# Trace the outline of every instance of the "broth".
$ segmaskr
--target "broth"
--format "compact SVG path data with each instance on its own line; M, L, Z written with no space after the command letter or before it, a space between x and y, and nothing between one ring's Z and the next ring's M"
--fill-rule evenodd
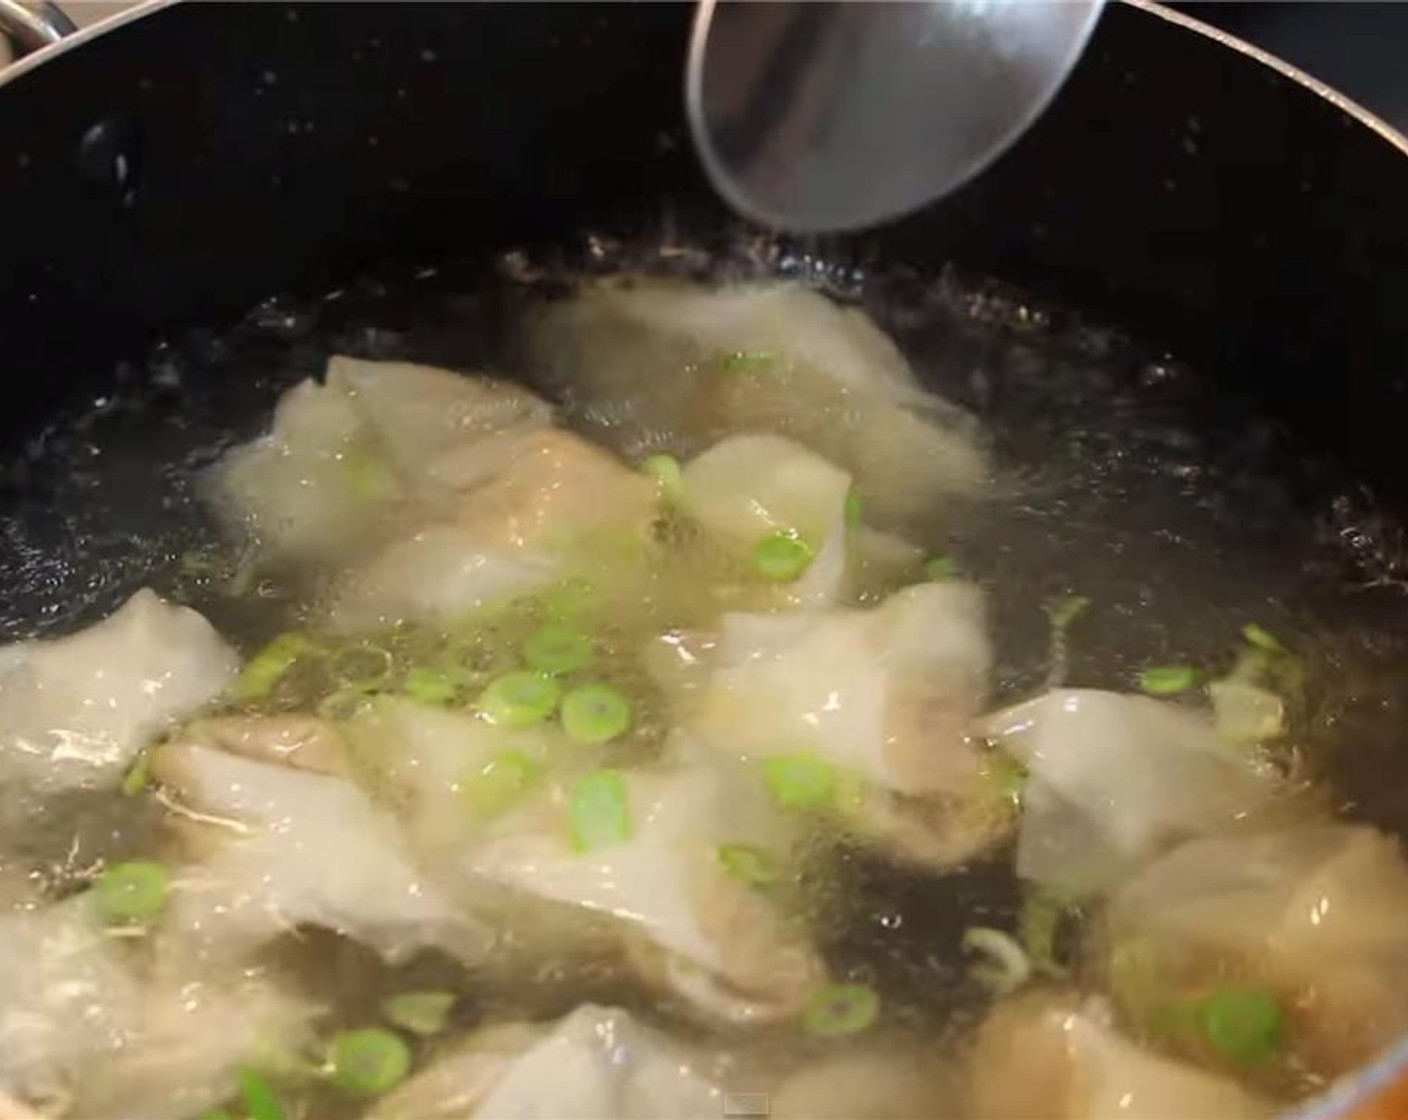
M470 708L544 626L583 618L562 589L585 583L610 604L591 620L596 662L562 676L566 688L603 679L633 700L629 730L562 763L569 776L650 766L670 751L680 686L652 671L640 651L666 632L684 643L719 627L722 612L792 610L687 516L668 510L653 522L651 545L671 561L619 576L620 553L592 542L565 582L510 595L452 627L422 622L328 634L326 601L340 592L326 565L265 563L222 533L205 500L211 467L266 428L276 400L335 354L419 362L518 378L555 401L565 428L627 451L628 461L666 452L688 462L725 433L627 423L566 375L529 364L520 325L544 306L561 306L595 278L633 275L730 282L779 276L802 279L863 310L896 341L927 389L973 413L990 445L995 478L985 493L925 504L920 516L889 520L915 551L856 565L844 603L877 610L905 587L926 582L921 560L937 556L983 590L994 657L983 710L1002 710L1055 684L1131 693L1148 667L1194 666L1203 680L1228 677L1250 624L1294 655L1299 684L1286 690L1286 731L1247 751L1278 784L1269 828L1306 813L1398 831L1408 824L1408 800L1381 776L1400 751L1400 705L1408 694L1397 522L1251 406L1132 341L989 283L835 264L779 242L745 242L728 249L627 245L591 237L580 256L517 251L497 260L335 294L311 304L272 300L227 336L190 336L37 434L6 466L1 633L10 641L66 633L106 615L143 585L200 612L248 659L282 632L312 633L322 647L256 694L227 688L203 715L316 714L349 721L373 693L398 691L418 667L454 668L439 704ZM975 927L1020 933L1044 913L1055 937L1026 989L1064 993L1063 1015L1114 985L1105 896L1062 899L1017 877L1012 834L939 868L896 857L884 839L830 827L804 827L785 892L785 932L814 944L832 984L866 985L883 1008L878 1027L836 1042L797 1030L798 1012L746 1029L710 1020L680 987L660 986L654 950L624 943L597 915L535 917L507 908L488 955L472 963L432 944L391 955L311 924L271 939L245 960L314 1002L316 1038L377 1021L382 1000L406 989L456 992L449 1020L413 1045L415 1070L429 1069L484 1023L557 1020L585 1003L620 1007L692 1054L725 1094L774 1093L792 1072L885 1049L932 1055L935 1099L949 1100L968 1063L1002 1063L974 1039L995 998L965 933ZM18 914L82 891L105 866L136 858L182 861L184 840L166 829L181 794L120 796L107 787L41 795L13 781L4 790L3 874ZM1121 996L1105 1030L1234 1084L1273 1107L1305 1096L1342 1071L1308 1044L1266 1064L1239 1065ZM327 1083L316 1042L298 1062L265 1070L291 1116L373 1115L378 1106ZM415 797L382 774L387 761L361 746L349 766L379 808L431 830ZM1258 973L1216 953L1207 968L1178 960L1202 1000L1210 969L1222 984L1262 985ZM386 685L348 688L345 661L370 649ZM1061 632L1053 665L1052 604L1089 601ZM912 480L899 473L879 480L899 505ZM1164 702L1182 716L1200 705L1192 692Z

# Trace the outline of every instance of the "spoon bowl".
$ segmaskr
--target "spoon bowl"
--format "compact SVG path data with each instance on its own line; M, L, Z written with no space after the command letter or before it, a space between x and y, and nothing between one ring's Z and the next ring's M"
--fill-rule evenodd
M713 184L731 205L755 222L799 232L839 231L869 226L914 210L956 189L998 157L1043 111L1076 63L1098 19L1104 0L787 0L765 3L746 0L701 0L695 17L687 63L686 105L694 141Z

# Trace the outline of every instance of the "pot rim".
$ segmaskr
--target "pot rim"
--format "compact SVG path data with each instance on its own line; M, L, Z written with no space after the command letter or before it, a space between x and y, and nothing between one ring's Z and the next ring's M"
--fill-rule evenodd
M1408 137L1351 98L1290 63L1246 41L1153 0L1119 0L1125 4L1251 58L1326 101L1377 135L1380 139L1408 157ZM1283 1120L1337 1120L1402 1080L1408 1084L1408 1034L1404 1035L1373 1061L1342 1077L1316 1096L1279 1116ZM105 34L187 0L139 0L132 7L105 17L0 69L0 90L51 60Z

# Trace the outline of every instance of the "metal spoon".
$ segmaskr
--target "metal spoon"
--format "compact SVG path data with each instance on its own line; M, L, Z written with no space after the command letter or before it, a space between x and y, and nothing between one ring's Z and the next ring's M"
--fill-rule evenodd
M953 191L992 162L1036 119L1073 68L1097 21L1104 0L786 0L779 2L700 0L687 61L686 106L694 141L713 184L731 205L753 220L792 230L821 232L867 226L904 214Z

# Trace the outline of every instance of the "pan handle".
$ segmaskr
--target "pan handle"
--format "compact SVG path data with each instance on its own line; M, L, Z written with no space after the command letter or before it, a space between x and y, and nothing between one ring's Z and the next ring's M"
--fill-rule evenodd
M48 1L30 5L17 0L0 0L0 37L10 41L17 56L28 54L55 43L76 30L75 24L56 4Z

